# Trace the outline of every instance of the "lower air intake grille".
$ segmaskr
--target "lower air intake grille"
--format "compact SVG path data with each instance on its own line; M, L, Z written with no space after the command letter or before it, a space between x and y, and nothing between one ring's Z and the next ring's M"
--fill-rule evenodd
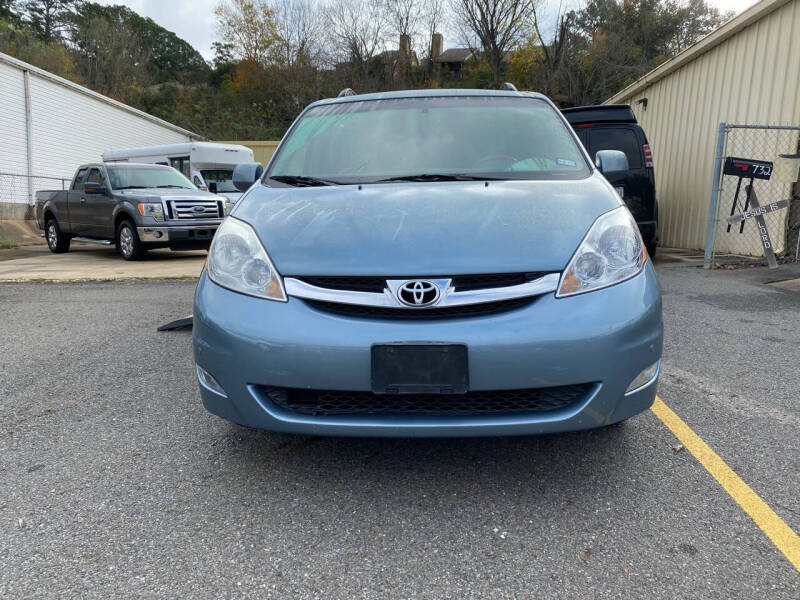
M491 391L474 391L459 395L422 394L418 395L381 395L363 391L336 391L275 388L260 386L260 391L274 404L286 410L301 414L319 416L381 414L395 414L464 415L517 413L534 412L538 413L562 409L586 398L594 384L577 384L557 387Z
M406 320L457 318L486 315L508 311L528 305L535 301L536 297L525 297L499 301L476 304L424 309L412 309L355 305L313 300L305 300L309 305L320 310L346 316Z

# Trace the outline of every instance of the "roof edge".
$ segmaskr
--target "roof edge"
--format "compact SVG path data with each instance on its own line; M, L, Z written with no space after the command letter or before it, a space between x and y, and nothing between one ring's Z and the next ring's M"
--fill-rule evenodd
M723 24L718 28L665 62L653 69L637 80L606 100L603 104L613 104L621 102L665 77L701 55L711 50L742 30L765 17L793 0L761 0Z
M115 107L187 136L197 141L202 141L204 138L198 134L116 100L30 64L9 55L0 52L0 63L5 63L11 66L34 74L48 80Z

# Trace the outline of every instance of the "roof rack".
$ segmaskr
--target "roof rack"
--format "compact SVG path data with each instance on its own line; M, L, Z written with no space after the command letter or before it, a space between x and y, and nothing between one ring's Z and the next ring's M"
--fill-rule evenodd
M341 90L337 96L338 98L357 95L355 91L353 89L349 88L345 88Z
M512 91L516 92L518 91L517 87L513 84L509 82L505 82L501 87L500 89L506 91Z

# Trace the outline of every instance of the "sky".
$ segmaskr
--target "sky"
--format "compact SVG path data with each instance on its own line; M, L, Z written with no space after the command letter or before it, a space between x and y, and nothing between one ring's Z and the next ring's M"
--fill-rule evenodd
M102 4L123 4L141 15L152 19L164 28L173 32L191 44L208 60L214 58L211 46L216 39L215 22L213 12L218 0L95 0ZM708 0L723 12L732 10L738 13L754 4L757 0ZM451 41L446 40L445 47Z

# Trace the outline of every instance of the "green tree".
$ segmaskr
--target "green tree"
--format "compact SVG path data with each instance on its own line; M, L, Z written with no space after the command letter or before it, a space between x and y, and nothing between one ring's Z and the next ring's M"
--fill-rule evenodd
M17 9L17 4L16 0L0 0L0 21L4 21L8 23L14 24L19 22L19 17Z
M152 81L147 70L147 63L150 57L147 48L143 46L133 30L111 19L82 13L75 21L75 26L71 35L73 47L77 58L76 65L83 78L90 87L102 93L122 99L127 88L134 85L149 85Z
M533 12L535 35L513 53L509 63L514 79L527 87L543 91L564 106L599 103L718 27L729 17L701 0L589 0L581 9L557 15L553 29L549 32L541 30L538 18L539 8Z
M38 38L33 30L20 24L18 20L6 20L0 17L0 51L60 76L72 79L81 82L75 72L73 59L65 46L58 42L44 42Z
M186 84L197 83L208 79L210 68L200 54L188 43L148 18L142 17L127 7L119 6L106 6L87 2L81 4L71 16L71 40L77 53L96 66L99 60L116 64L116 68L123 68L126 77L133 77L132 81L140 84L148 82L156 83L175 82ZM108 31L119 33L119 40L107 35ZM128 67L118 64L122 58L131 62ZM122 53L115 57L113 53Z
M229 65L235 63L234 50L233 44L218 41L212 42L212 49L214 53L214 57L212 63L214 67L218 69L226 65Z
M40 40L47 43L60 40L67 28L70 18L76 7L80 4L80 0L24 0L20 6L24 22L32 29Z

